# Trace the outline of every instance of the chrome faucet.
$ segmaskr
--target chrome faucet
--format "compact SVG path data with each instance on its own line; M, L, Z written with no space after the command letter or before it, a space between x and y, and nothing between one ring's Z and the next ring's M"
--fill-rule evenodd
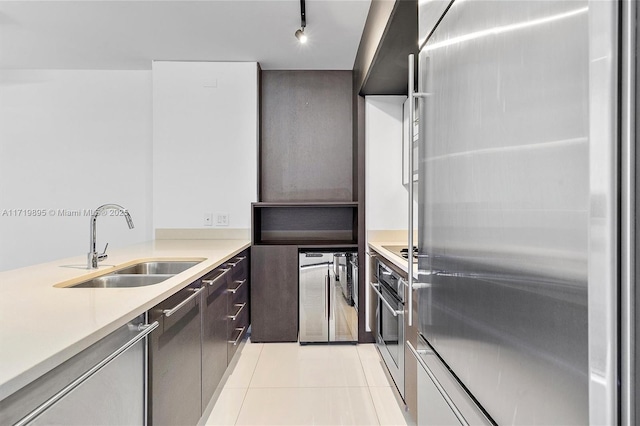
M108 243L105 248L102 254L98 254L96 250L96 226L97 218L104 210L115 210L121 212L124 216L127 222L129 229L133 229L134 225L131 216L125 208L117 204L104 204L106 205L99 206L92 215L90 222L90 251L88 254L87 269L94 269L98 267L98 262L99 262L107 258L106 249L107 251Z

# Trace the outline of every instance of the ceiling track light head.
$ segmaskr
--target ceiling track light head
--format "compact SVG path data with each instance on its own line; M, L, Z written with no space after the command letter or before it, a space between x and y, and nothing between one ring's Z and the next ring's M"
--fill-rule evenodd
M304 32L304 27L302 28L297 30L295 33L296 38L298 39L300 43L306 43L307 39L307 37Z

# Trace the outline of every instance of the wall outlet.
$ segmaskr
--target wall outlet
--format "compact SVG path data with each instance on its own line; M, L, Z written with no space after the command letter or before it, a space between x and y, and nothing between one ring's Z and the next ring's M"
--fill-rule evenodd
M212 226L213 222L213 214L211 213L204 213L204 226Z
M227 213L217 213L216 218L217 216L216 225L217 226L228 226L229 224L229 214Z

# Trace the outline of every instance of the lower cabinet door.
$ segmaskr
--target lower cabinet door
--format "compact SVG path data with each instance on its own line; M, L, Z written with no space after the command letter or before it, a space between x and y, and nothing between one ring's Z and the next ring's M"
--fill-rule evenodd
M250 293L251 323L252 332L251 337L252 342L297 342L298 335L298 245L254 245L251 249L251 260L250 277L251 289Z
M209 286L205 292L205 300L203 308L202 339L202 409L204 410L215 392L226 369L227 365L227 305L228 293L227 280L221 276L212 279L213 285Z
M150 371L149 419L151 424L156 426L161 425L173 426L178 425L196 425L202 414L201 377L201 292L206 290L191 286L182 290L153 309L150 314L152 320L155 316L161 325L151 335L149 347Z

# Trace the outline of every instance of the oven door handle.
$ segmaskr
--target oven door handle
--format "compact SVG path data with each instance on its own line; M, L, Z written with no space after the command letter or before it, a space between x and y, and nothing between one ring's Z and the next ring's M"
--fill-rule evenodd
M402 315L404 314L403 310L395 310L392 305L388 302L387 301L382 293L378 290L379 286L380 285L375 283L371 282L370 281L370 285L375 293L376 293L378 297L384 304L392 314L393 316L397 317L398 315Z

